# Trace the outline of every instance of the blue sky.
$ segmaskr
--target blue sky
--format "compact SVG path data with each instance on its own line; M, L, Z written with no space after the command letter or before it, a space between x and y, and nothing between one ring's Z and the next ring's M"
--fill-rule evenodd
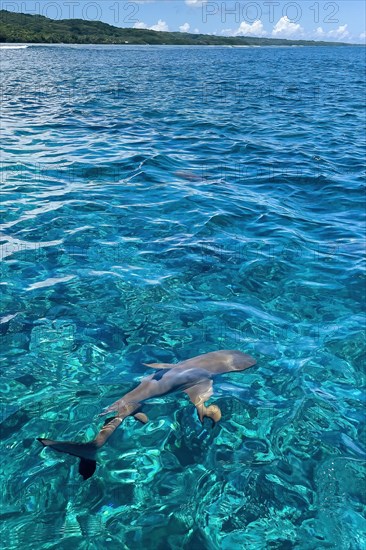
M150 28L157 30L204 33L231 36L257 36L300 39L328 40L365 43L365 2L361 0L341 0L335 1L323 0L299 0L295 1L267 0L248 1L242 0L100 0L0 0L1 9L32 14L36 13L56 19L71 18L81 18L89 20L99 20L122 27Z

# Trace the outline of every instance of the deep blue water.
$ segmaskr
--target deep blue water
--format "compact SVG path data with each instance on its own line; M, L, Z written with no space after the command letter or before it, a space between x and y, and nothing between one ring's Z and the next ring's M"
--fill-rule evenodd
M365 393L363 363L365 356L364 273L362 259L365 240L364 117L363 100L365 49L357 47L311 48L47 47L1 50L3 223L1 240L2 300L1 327L2 451L1 490L2 540L5 548L176 550L362 549L366 543L365 496ZM151 420L145 427L128 418L102 450L95 476L83 483L74 458L41 448L35 437L91 440L102 423L97 414L149 373L142 362L173 362L218 349L238 349L257 357L257 367L216 379L213 400L224 413L219 425L202 427L184 393L160 398L144 407Z

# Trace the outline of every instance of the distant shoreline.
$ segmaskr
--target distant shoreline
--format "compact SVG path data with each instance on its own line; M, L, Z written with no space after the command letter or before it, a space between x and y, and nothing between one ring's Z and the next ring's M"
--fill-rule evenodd
M155 31L148 29L140 29L124 27L116 27L100 21L89 21L81 19L63 19L57 20L38 15L11 12L6 10L0 10L0 44L53 45L153 45L176 46L224 46L228 47L301 46L319 47L324 46L341 47L364 46L360 44L309 40L295 40L275 38L263 38L247 36L224 36L188 33Z
M238 45L216 44L136 44L130 43L126 44L120 43L53 43L41 42L37 43L23 42L0 42L0 49L24 49L30 47L47 47L84 46L94 46L113 47L117 46L122 47L158 47L197 48L217 47L222 48L248 49L267 48L296 48L313 47L315 46L302 44L280 45L273 44L267 45ZM364 44L339 44L339 47L366 47ZM325 44L321 44L316 47L333 47L333 45Z

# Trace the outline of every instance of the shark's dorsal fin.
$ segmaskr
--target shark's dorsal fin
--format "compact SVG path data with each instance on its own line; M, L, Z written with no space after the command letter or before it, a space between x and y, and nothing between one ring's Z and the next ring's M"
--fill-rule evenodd
M153 363L149 364L143 363L145 366L156 369L169 369L175 367L173 366L177 366L175 364L161 363Z

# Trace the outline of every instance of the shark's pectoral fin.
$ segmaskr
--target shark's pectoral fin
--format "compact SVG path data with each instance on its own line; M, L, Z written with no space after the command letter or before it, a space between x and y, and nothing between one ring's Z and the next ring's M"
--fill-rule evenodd
M169 369L175 367L173 366L177 366L175 364L161 363L153 363L149 364L143 363L143 365L151 368L160 369Z
M216 404L212 404L205 408L203 418L206 417L210 418L213 422L213 424L216 424L221 419L222 415L221 410ZM200 421L203 422L203 419Z
M202 424L205 417L211 418L214 424L220 420L222 415L220 408L216 405L209 405L207 408L204 403L212 396L213 392L213 383L211 379L207 379L200 382L184 390L190 398L191 402L196 406L200 421Z
M134 415L134 418L144 424L146 424L149 420L146 414L142 412L139 412Z

